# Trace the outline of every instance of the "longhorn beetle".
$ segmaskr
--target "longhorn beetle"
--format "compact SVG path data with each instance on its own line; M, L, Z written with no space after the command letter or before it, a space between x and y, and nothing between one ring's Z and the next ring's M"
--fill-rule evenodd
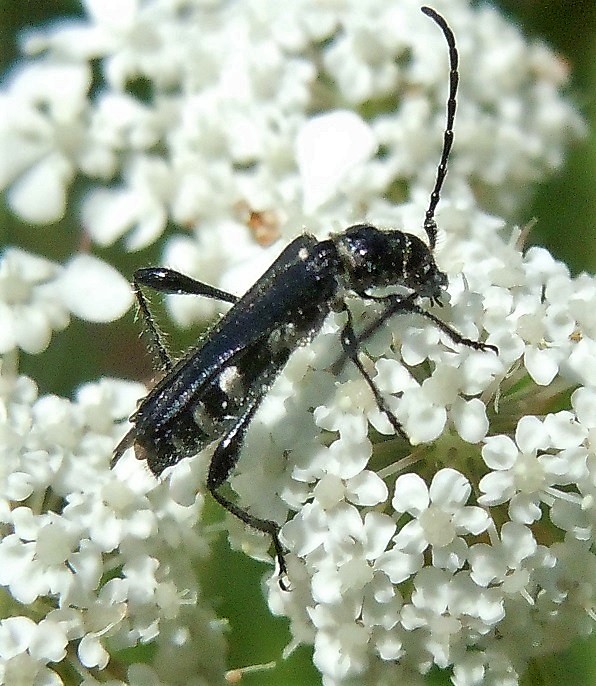
M130 419L134 425L115 449L112 465L132 445L138 459L144 459L157 477L168 467L216 442L208 471L207 488L222 506L248 525L271 536L281 576L285 574L284 551L278 537L278 523L255 517L219 492L238 460L245 434L268 389L297 347L308 343L319 330L330 312L345 312L347 319L340 336L344 356L355 365L396 432L407 440L406 433L366 371L358 356L359 341L354 330L352 315L346 303L347 293L387 305L381 319L366 331L366 336L393 314L415 313L429 320L455 342L477 350L497 350L494 346L468 339L417 304L422 297L438 304L448 283L447 275L438 269L433 256L438 228L434 218L452 146L458 82L458 56L453 33L442 16L425 6L421 10L438 24L448 44L450 66L449 89L443 145L434 185L423 224L430 246L414 235L396 230L382 231L369 224L357 224L321 242L308 232L294 239L252 287L240 298L167 268L153 267L135 271L133 288L151 340L166 373L141 402ZM201 342L177 362L170 359L141 287L146 287L168 294L193 294L229 302L233 305ZM388 286L406 287L407 293L376 296L368 290Z

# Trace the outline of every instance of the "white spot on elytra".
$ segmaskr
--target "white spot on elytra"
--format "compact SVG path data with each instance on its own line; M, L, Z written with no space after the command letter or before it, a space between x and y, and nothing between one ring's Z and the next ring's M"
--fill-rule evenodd
M232 365L225 368L219 375L218 382L220 388L228 397L235 398L241 397L244 392L242 381L242 376L237 366Z

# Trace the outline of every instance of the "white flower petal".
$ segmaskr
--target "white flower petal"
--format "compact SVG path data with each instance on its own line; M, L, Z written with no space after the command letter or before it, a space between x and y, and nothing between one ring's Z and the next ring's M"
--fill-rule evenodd
M537 544L532 532L528 527L516 522L505 522L501 530L501 538L504 552L512 563L517 563L534 554L537 548Z
M103 189L99 188L91 191L83 201L82 209L83 223L87 232L99 246L109 246L117 240L134 224L138 210L138 203L136 195L133 190L111 189Z
M72 258L66 265L64 271L59 278L58 283L63 301L68 308L77 316L90 322L109 322L121 317L131 306L134 299L130 285L111 265L91 255L79 254Z
M392 583L397 584L403 582L418 571L423 565L423 555L411 555L393 548L393 549L380 555L377 559L374 567L386 573Z
M42 661L60 662L65 656L68 639L61 624L45 619L37 624L37 629L29 645L28 650L32 657Z
M542 513L539 505L533 496L521 493L512 497L509 504L509 514L512 520L524 524L530 524L541 519Z
M489 468L502 470L512 468L518 455L518 450L513 440L509 436L501 435L487 438L484 446L482 450L482 456L484 461Z
M327 466L329 471L344 479L350 479L361 473L366 466L372 452L372 447L368 438L362 441L356 442L351 441L340 438L332 443L329 447L327 453Z
M469 499L471 491L471 486L468 480L459 472L451 468L445 468L438 471L433 477L429 491L431 502L438 507L443 509L448 512L454 512Z
M486 411L486 405L478 398L473 398L468 401L458 398L451 409L451 416L457 431L464 441L474 444L480 442L486 435L489 428L489 423Z
M311 587L313 598L315 602L333 604L337 603L341 600L342 590L340 584L340 579L337 568L329 566L322 570L319 570L313 574L311 581Z
M446 422L447 413L444 407L440 407L429 404L425 398L417 394L415 399L411 397L409 393L405 393L400 406L400 410L404 407L408 415L405 417L400 413L399 418L403 421L407 433L413 445L431 441L437 438L443 430Z
M574 410L580 423L586 427L596 427L596 391L591 388L579 388L571 395L571 403Z
M428 546L428 541L425 535L425 531L419 521L415 519L407 523L399 530L394 539L396 548L404 552L411 554L421 554Z
M5 303L0 302L0 321L2 322L2 326L0 326L0 354L4 354L15 348L18 343L14 326L14 323L11 310Z
M596 342L590 338L585 337L573 346L571 353L566 361L568 367L575 377L581 381L584 385L594 387L596 386Z
M37 354L46 350L50 342L52 330L45 314L40 308L21 308L18 313L18 317L13 318L14 336L20 348L31 354Z
M80 641L77 652L82 664L87 668L97 667L103 670L109 661L109 654L105 649L97 637L92 634L86 634Z
M531 454L538 450L544 450L550 446L549 436L543 421L533 416L525 416L520 419L517 426L515 435L517 444L522 452Z
M428 487L422 478L418 474L410 473L401 476L396 480L392 505L396 512L407 512L415 516L419 515L428 505L430 501L429 496Z
M423 608L432 609L433 612L439 615L445 612L449 601L450 583L452 576L449 572L432 567L426 567L417 574L414 580L415 589L412 594L412 601L413 605L419 608Z
M85 9L99 25L104 25L115 31L123 31L130 27L138 12L138 0L84 0Z
M469 561L472 568L471 576L475 583L486 588L493 580L500 578L506 571L505 561L501 559L500 549L486 544L476 544L470 548L468 555Z
M524 355L524 364L530 375L537 384L545 386L550 384L559 370L559 367L556 352L550 349L528 348Z
M466 506L457 511L454 515L453 522L457 529L458 533L462 534L468 532L477 535L485 531L491 522L487 512L482 508L475 506Z
M468 548L463 538L455 537L449 544L439 547L433 545L432 552L432 560L433 566L450 571L455 572L463 567L467 559Z
M373 506L378 504L387 500L388 494L388 490L384 481L372 471L364 470L349 480L347 487L349 492L349 498L354 504L362 506Z
M58 154L50 154L22 175L13 185L8 194L8 201L12 210L26 221L39 224L51 223L62 218L64 214L66 202L66 188L72 176L72 170L69 164Z
M367 559L374 559L380 555L386 548L395 531L396 525L392 518L387 515L375 511L366 513L364 520L364 526L366 537L366 555Z
M4 618L0 623L0 653L4 660L9 660L15 656L25 652L35 635L37 628L36 624L29 618L24 616L18 616Z
M479 488L484 494L477 499L480 505L487 506L501 504L510 498L515 493L513 477L509 472L497 471L486 475L479 481Z
M300 171L303 193L303 204L305 212L311 212L331 198L337 193L342 180L351 169L365 161L375 152L377 144L374 135L368 124L352 111L339 110L313 117L306 122L298 133L296 141L296 157Z
M552 446L558 449L565 449L577 447L582 444L586 437L586 429L576 419L574 413L567 411L562 411L557 413L547 415L544 420L544 428L548 433Z

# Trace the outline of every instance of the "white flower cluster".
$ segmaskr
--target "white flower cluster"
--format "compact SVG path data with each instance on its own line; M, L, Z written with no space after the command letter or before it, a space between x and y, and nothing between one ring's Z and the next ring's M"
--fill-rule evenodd
M64 216L70 184L81 175L96 184L82 202L83 227L99 245L110 245L125 235L128 249L138 249L159 239L170 221L194 231L193 240L181 234L166 248L166 262L216 284L231 266L262 254L259 245L296 236L304 227L321 235L361 218L379 196L390 194L395 202L406 200L432 183L444 119L447 56L436 26L420 13L420 0L344 0L337 2L299 0L291 3L179 0L83 0L87 17L30 34L23 47L38 58L22 65L7 82L0 98L0 148L4 152L0 186L8 188L8 201L14 212L28 221L46 223ZM538 179L561 165L564 147L584 129L580 117L560 93L567 77L563 62L540 43L530 44L489 5L472 11L467 0L437 0L436 9L446 15L458 39L461 58L461 93L458 115L458 143L450 164L450 191L458 197L471 191L487 208L512 213ZM329 155L318 155L314 177L300 166L299 131L315 114L355 107L370 126L368 150L364 145L361 158L323 184L327 164L335 165L357 141L350 129ZM233 289L246 287L259 271L254 267L246 283L233 274ZM102 81L93 81L92 64L96 59ZM184 323L197 314L182 310L177 317Z
M62 330L68 326L71 313L83 319L93 322L107 322L121 317L131 306L133 297L128 283L113 267L92 255L82 254L73 256L64 267L46 259L13 247L6 248L0 256L0 355L20 349L31 354L42 353L50 343L52 332Z
M328 686L359 678L358 683L377 683L398 664L407 673L425 673L432 665L451 669L455 685L515 683L529 661L542 654L563 649L573 637L589 635L596 619L596 452L594 440L596 420L596 279L583 275L575 279L543 249L533 247L523 254L495 230L495 220L462 206L459 210L444 205L440 216L447 235L439 263L450 275L450 306L439 313L460 331L498 346L499 354L456 346L431 323L413 315L393 319L364 345L376 385L385 392L415 446L382 436L393 433L366 386L352 369L349 380L340 384L325 368L332 350L341 358L337 336L329 332L319 350L317 341L295 366L292 361L273 391L288 409L282 420L269 402L259 417L270 435L265 465L262 446L249 441L232 486L260 517L279 516L279 502L297 513L283 526L292 592L281 591L274 576L269 584L271 610L291 617L294 643L314 643L316 664ZM278 503L264 502L265 480L279 492ZM369 421L381 436L371 442ZM305 375L297 385L296 368Z
M197 494L199 477L184 469L184 485L164 482L158 485L136 462L136 470L127 475L109 470L109 463L120 429L116 424L128 416L143 388L136 384L108 379L81 387L74 402L55 396L38 397L36 385L29 378L0 375L0 528L0 583L9 593L2 602L5 619L0 621L0 682L4 684L70 684L73 673L78 675L77 683L93 686L98 675L121 679L126 675L127 683L187 683L203 686L222 683L224 673L222 627L199 597L192 562L206 553L207 543L199 524L203 498ZM146 664L118 660L118 650L152 642L155 657Z

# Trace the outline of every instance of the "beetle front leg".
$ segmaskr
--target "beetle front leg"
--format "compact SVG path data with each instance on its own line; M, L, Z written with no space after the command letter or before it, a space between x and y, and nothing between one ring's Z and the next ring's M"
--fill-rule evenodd
M341 333L341 343L344 353L355 365L371 390L378 406L385 414L398 435L409 441L409 438L398 419L397 419L364 367L358 356L359 346L359 341L354 330L352 313L344 302L341 310L347 313L347 320Z
M471 339L465 337L448 324L424 309L414 301L418 296L414 293L407 296L393 295L377 297L366 294L359 294L364 298L378 302L387 304L386 308L377 320L367 327L360 335L360 341L365 340L372 335L392 316L402 314L416 314L429 320L455 343L480 351L491 351L498 355L499 350L496 346Z

